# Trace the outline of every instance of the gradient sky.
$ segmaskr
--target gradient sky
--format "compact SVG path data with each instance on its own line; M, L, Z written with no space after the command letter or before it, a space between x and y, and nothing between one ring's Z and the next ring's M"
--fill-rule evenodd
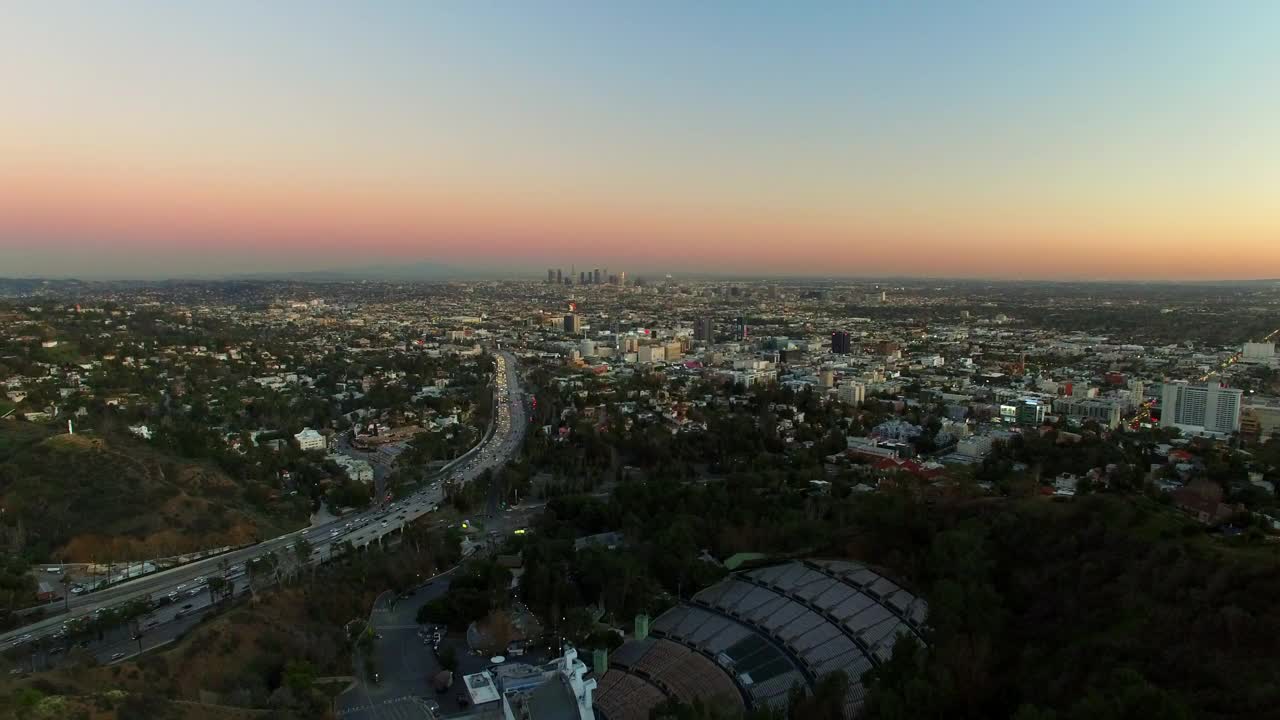
M1271 0L1228 2L590 2L145 2L34 0L7 3L0 22L0 275L157 276L330 268L415 261L535 271L572 264L641 271L1045 278L1247 278L1280 276L1280 4Z

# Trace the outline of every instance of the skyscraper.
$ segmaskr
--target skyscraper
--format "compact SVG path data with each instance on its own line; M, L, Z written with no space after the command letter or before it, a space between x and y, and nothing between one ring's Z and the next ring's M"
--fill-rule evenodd
M695 320L694 329L694 340L710 343L714 342L715 337L714 320L710 317L701 317Z
M1240 422L1242 390L1223 387L1217 383L1191 384L1185 381L1166 382L1162 389L1161 427L1178 427L1193 433L1229 434L1240 430Z
M555 280L557 284L563 284L563 275L561 269L556 269L555 274Z
M591 280L592 284L598 285L602 284L602 273L599 268L595 268L592 272L592 278Z
M546 283L550 284L554 283L556 278L556 271L553 269L547 269L547 278Z
M564 316L563 321L563 327L565 333L572 334L578 334L581 330L581 321L579 316L573 313L569 313Z
M831 337L832 352L836 354L849 354L851 350L850 334L846 331L834 331Z

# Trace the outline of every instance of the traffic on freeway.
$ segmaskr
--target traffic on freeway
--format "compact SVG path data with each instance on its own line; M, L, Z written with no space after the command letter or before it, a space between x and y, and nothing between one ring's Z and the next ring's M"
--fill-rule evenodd
M0 635L0 650L13 649L41 638L58 640L66 637L71 626L133 601L147 601L154 609L139 619L144 626L163 617L175 620L173 606L193 605L188 610L197 610L196 602L211 595L205 587L208 577L219 575L238 589L247 588L246 567L273 553L291 562L298 539L305 539L311 547L310 563L324 562L335 555L335 548L349 542L356 549L372 543L439 508L447 480L463 484L505 463L520 446L525 426L523 406L515 368L515 357L508 352L495 353L494 391L496 408L488 432L477 446L451 463L429 485L399 500L226 553L153 574L92 593L68 598L69 615L52 616Z

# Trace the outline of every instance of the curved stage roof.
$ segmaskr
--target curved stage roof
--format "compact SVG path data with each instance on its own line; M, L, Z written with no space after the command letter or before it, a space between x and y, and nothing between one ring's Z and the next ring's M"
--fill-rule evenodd
M803 560L756 568L730 576L653 620L650 638L628 642L611 654L609 670L600 681L595 700L597 714L607 720L644 720L651 708L670 696L689 703L695 698L735 707L786 706L789 690L797 684L809 689L817 679L833 671L845 672L850 678L845 715L852 717L861 706L865 693L861 673L889 658L897 638L907 633L917 636L927 617L928 603L860 564L841 560Z

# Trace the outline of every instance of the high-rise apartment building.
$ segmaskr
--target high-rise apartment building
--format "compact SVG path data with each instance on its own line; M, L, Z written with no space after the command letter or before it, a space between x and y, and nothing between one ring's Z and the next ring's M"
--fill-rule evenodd
M1191 384L1185 381L1165 382L1162 390L1161 427L1176 427L1194 433L1229 434L1240 429L1242 390L1223 387L1217 383Z
M1242 345L1241 358L1242 362L1251 363L1269 363L1276 356L1275 344L1270 342L1247 342Z

